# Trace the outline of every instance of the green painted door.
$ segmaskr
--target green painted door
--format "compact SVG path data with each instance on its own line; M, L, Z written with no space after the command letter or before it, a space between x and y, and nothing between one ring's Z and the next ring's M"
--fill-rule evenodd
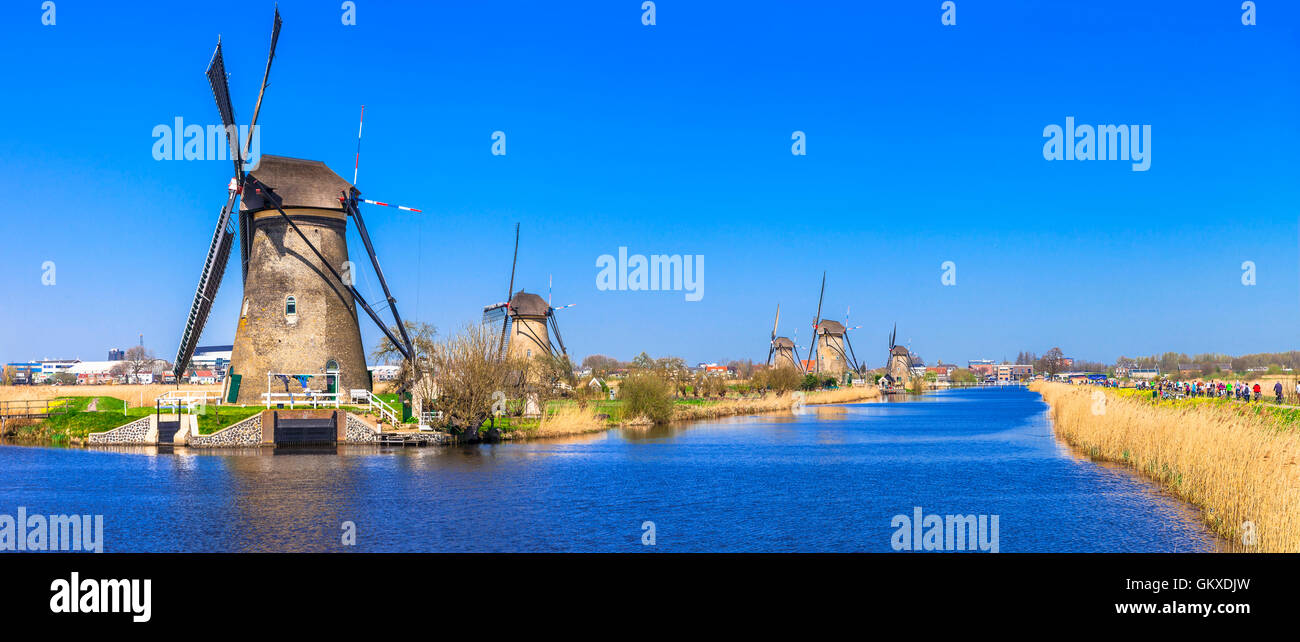
M234 403L237 401L241 378L241 375L231 373L227 375L230 380L227 397L227 403Z

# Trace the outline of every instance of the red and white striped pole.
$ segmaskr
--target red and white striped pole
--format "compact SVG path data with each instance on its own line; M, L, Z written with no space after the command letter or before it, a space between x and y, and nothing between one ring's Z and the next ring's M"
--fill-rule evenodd
M361 115L358 130L358 140L354 170L354 174L353 185L357 184L356 183L359 167L359 154L361 145L362 129L364 118L364 104L361 107Z
M364 203L370 204L391 207L406 211L422 213L422 210L399 205L393 205L388 203L375 201L367 199L361 199Z
M364 119L364 105L362 105L358 129L358 139L354 171L353 185L355 186L359 170L359 161ZM414 208L366 199L360 199L363 203L390 207L394 207L400 210L422 213L422 210Z

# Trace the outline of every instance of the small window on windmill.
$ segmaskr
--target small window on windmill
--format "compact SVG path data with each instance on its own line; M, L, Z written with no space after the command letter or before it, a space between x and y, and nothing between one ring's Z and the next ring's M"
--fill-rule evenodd
M527 358L531 358L532 354L532 352L531 348L530 348L526 350L526 356Z
M285 300L285 312L286 320L291 324L296 323L298 314L296 298L290 294Z
M338 363L335 359L331 359L326 362L325 368L326 373L337 373L339 369Z

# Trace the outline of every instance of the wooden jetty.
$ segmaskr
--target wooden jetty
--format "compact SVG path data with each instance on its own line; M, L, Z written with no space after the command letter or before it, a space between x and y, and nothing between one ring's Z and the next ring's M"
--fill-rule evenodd
M430 431L401 431L399 432L383 432L379 433L379 443L385 445L418 446L438 445L444 442L438 433Z

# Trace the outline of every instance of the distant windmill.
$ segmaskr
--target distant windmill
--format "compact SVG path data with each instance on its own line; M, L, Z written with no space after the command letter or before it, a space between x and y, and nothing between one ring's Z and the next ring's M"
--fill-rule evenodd
M515 248L509 287L510 296L508 301L483 307L482 322L486 325L501 324L501 338L498 350L504 355L532 358L542 355L559 355L567 359L568 355L561 336L555 314L557 310L572 307L576 304L570 304L556 308L536 294L528 293L521 289L516 293L513 288L518 253L519 227L516 223ZM551 340L552 333L555 338L555 345Z
M834 320L822 319L820 315L824 296L826 275L824 271L814 328L814 340L810 357L813 362L813 373L838 377L851 370L855 372L859 369L846 333L847 330L843 324Z
M769 354L767 360L768 365L778 368L790 366L798 368L800 364L797 345L790 338L776 336L779 319L780 308L778 303L770 340Z
M891 383L898 386L906 387L910 384L912 375L912 362L910 350L904 346L896 344L896 322L889 338L889 357L886 370L886 374Z

